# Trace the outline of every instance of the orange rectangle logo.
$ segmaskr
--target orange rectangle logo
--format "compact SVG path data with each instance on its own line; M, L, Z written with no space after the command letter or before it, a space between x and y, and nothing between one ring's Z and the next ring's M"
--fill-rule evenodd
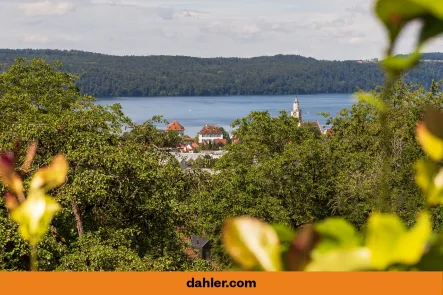
M443 274L439 272L402 273L398 272L384 273L380 272L362 273L308 273L294 272L276 273L254 272L236 272L202 273L185 272L163 273L31 273L5 273L0 273L1 294L53 295L68 294L83 295L164 294L276 294L274 292L290 292L294 294L312 295L317 294L326 295L364 295L368 294L387 295L418 295L422 294L431 295L442 295Z

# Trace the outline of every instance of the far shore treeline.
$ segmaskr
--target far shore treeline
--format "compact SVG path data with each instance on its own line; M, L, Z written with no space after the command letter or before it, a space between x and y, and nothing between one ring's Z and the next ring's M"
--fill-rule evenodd
M210 96L233 95L270 95L332 93L351 93L359 89L367 91L383 83L384 75L376 61L328 61L294 55L282 55L248 58L202 58L179 56L115 56L79 51L41 50L22 50L0 49L0 71L5 71L17 57L34 58L42 58L50 62L58 60L63 63L62 70L79 76L78 85L83 93L91 94L96 97L141 96ZM443 60L443 53L429 53L423 55L424 63L405 77L405 82L422 83L428 89L432 80L440 80L443 76L443 63L437 61Z

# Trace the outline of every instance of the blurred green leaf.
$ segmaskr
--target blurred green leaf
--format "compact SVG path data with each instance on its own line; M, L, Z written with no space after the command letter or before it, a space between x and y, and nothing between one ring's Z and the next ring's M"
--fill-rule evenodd
M419 46L420 46L425 42L430 39L438 35L443 32L443 20L435 17L431 15L430 15L423 18L423 26L420 33L419 42Z
M407 0L379 0L376 4L375 10L378 17L384 24L388 30L391 42L394 43L405 24L409 21L419 17L424 16L427 12L427 8L423 7L420 3L415 3L411 1Z
M390 42L387 58L382 62L382 66L389 72L399 75L402 72L413 67L419 62L420 56L420 50L426 41L434 37L443 32L443 5L440 1L430 0L378 0L375 9L377 15L383 23L388 31ZM402 30L409 22L415 20L421 20L423 24L416 47L415 52L406 57L394 57L392 54L395 44Z
M312 262L305 268L305 271L360 271L371 270L371 252L368 248L364 247L359 247L352 249L336 250L328 252L324 254L316 256Z
M425 121L421 123L417 126L417 139L424 150L433 160L438 161L443 160L443 114L438 110L430 107L427 111L425 115Z
M277 234L280 241L285 242L292 242L295 237L296 237L296 233L292 229L287 226L280 224L271 224L271 226L275 231Z
M25 202L20 205L19 207L12 211L11 216L12 219L19 224L20 235L33 246L37 245L44 235L45 235L49 228L50 223L55 213L57 213L61 208L59 204L51 197L43 194L33 194L28 196Z
M228 220L224 225L223 234L225 248L234 259L246 269L252 269L258 265L266 271L279 271L282 269L280 255L280 242L274 229L270 225L253 218L243 217Z
M31 193L36 190L42 190L46 192L54 188L59 186L65 182L68 170L68 163L66 159L63 155L57 155L53 160L50 165L46 167L39 170L34 176L31 182L30 189Z
M425 195L427 201L429 205L436 205L443 204L443 170L439 170L438 166L434 163L426 159L421 159L415 164L416 174L416 181L418 185L423 191Z
M385 112L386 110L386 106L382 101L371 94L367 93L359 93L358 92L357 97L361 102L365 102L375 107L376 107L379 112Z
M319 245L315 249L315 253L324 253L330 250L344 249L355 248L361 245L361 241L356 230L354 226L345 220L341 218L329 218L322 222L318 223L315 227L316 231L319 233L321 237Z
M403 71L413 67L419 63L421 55L419 52L415 52L407 56L392 56L387 58L381 62L382 66L387 70L395 72L397 74L401 73Z
M372 264L375 269L382 270L386 269L390 264L400 263L408 265L412 265L418 262L421 258L432 232L432 228L430 218L426 212L420 215L414 228L412 228L409 232L398 216L394 214L385 214L375 213L369 218L368 225L366 243L367 247L372 251Z
M443 21L443 4L441 1L435 0L408 0L412 3L414 3L425 9L431 14L437 18L442 19Z

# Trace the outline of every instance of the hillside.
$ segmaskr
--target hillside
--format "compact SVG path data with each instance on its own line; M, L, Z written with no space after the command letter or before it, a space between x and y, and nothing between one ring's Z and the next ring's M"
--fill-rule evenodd
M282 94L343 93L353 92L359 88L368 90L383 82L383 75L377 64L373 62L341 61L329 61L292 55L280 55L268 57L242 58L202 58L178 56L114 56L78 51L42 50L18 50L0 49L0 62L5 65L0 69L4 71L17 57L34 58L42 58L49 61L60 60L64 65L62 70L74 73L80 77L78 84L83 92L99 97L126 96L201 96L224 95L259 95ZM406 82L422 82L425 86L429 85L432 79L440 80L443 76L443 64L438 62L426 62L406 77ZM424 59L443 60L443 54L439 53L425 54Z

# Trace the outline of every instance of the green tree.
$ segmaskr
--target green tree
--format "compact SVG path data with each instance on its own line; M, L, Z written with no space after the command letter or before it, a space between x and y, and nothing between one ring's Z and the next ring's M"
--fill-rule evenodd
M105 227L108 231L129 230L134 234L126 236L125 246L132 256L127 262L134 261L134 270L143 258L158 259L164 256L175 258L177 270L187 265L183 250L185 246L176 229L180 227L186 232L186 209L177 202L187 195L181 169L170 155L162 152L153 146L134 140L123 140L121 134L122 127L126 124L133 124L123 114L119 105L114 105L107 108L95 105L92 97L82 95L75 85L75 77L57 70L43 61L20 59L0 76L0 105L3 109L3 115L0 125L3 129L0 148L4 150L16 149L19 162L24 162L25 153L19 146L27 146L30 141L38 141L37 152L28 173L23 173L25 185L29 183L30 174L38 167L48 164L50 159L58 153L64 154L70 163L70 170L65 184L51 192L63 208L52 223L55 230L39 247L39 253L45 257L44 270L53 270L59 268L68 269L79 261L79 251L96 251L88 248L96 240L106 253L88 269L121 269L122 265L118 263L124 250L115 251L109 248L107 238L103 238L100 233ZM8 245L0 260L9 269L28 269L22 242L12 236L1 242ZM12 232L16 227L7 221L1 223L1 232ZM0 210L2 220L8 216L7 210ZM80 263L76 269L84 268ZM144 127L151 128L149 123Z
M140 125L133 124L131 130L123 134L123 139L127 140L131 140L137 143L144 145L153 145L159 148L174 148L183 140L176 131L166 131L160 130L155 126L158 124L168 125L168 122L160 116L154 116L152 119L147 121Z

